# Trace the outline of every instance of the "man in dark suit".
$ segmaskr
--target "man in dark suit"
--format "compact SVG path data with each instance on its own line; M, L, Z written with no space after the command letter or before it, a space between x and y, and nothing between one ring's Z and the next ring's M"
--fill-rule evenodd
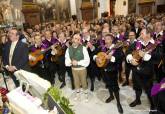
M140 35L140 31L141 33L142 27L141 29L138 22L135 22L134 27L133 26L132 31L134 31L136 35L136 37L137 39Z
M3 55L4 56L3 59L3 63L5 67L6 70L11 74L11 78L12 78L17 88L19 85L19 83L15 76L12 74L17 70L21 69L26 70L28 70L28 52L29 54L28 46L26 44L19 40L19 35L17 29L14 28L10 30L8 34L9 36L9 42L5 44Z

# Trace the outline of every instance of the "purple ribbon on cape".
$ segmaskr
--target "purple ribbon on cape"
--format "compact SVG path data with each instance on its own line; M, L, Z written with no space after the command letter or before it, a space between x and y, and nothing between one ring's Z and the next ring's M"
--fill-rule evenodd
M161 88L162 84L165 84L165 78L163 78L161 82L157 84L153 85L152 89L151 90L151 96L155 96L156 95L160 92L165 90L165 88Z
M142 45L140 41L137 41L136 44L136 50L138 50L142 49Z

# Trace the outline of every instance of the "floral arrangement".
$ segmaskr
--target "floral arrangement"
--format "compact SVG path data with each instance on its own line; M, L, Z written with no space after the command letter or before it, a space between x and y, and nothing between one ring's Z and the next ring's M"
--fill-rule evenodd
M56 87L50 87L44 97L45 101L47 100L48 96L48 95L52 95L51 96L60 106L64 111L66 114L75 114L75 113L72 109L71 107L74 106L70 104L70 102L66 97L62 96L62 92Z

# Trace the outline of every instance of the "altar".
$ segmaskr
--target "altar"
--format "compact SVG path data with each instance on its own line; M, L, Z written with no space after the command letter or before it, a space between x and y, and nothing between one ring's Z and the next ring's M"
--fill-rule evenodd
M19 81L20 82L20 86L19 87L14 89L11 91L6 95L8 99L9 103L8 107L10 111L11 112L15 114L67 114L68 110L70 113L70 114L74 114L73 112L71 113L72 109L68 106L70 105L68 100L66 99L68 98L63 97L59 89L51 86L50 82L41 78L37 75L33 73L22 70L19 70L14 73L14 74ZM56 99L57 96L60 99ZM56 94L56 96L53 95Z

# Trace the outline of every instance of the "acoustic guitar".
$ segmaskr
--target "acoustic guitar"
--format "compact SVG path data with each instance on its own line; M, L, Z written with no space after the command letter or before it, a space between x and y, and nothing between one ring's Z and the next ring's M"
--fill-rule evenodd
M133 58L137 60L135 61L138 62L138 66L142 61L142 57L139 55L139 51L141 50L134 50L132 53ZM158 43L154 43L156 44L151 44L144 49L142 51L146 53L146 52L149 53L150 53L157 47Z
M64 55L65 54L65 50L63 49L61 45L54 46L54 49L52 49L52 50L56 49L57 53L51 57L51 61L54 62L58 63L60 61L58 61L60 56Z
M39 49L38 49L35 51L30 53L29 55L35 58L35 60L29 60L29 64L31 67L35 66L38 62L43 60L44 58L44 53L45 53L49 50L50 50L52 46L58 46L59 43L56 43L51 46L47 48L43 51L42 51Z
M151 53L157 46L157 45L161 43L163 39L163 37L159 37L155 42L156 43L148 45L145 49L142 50L142 51L146 53L147 51L147 53ZM136 59L136 63L137 61L139 66L140 62L141 64L142 58L139 54L139 52L140 50L134 50L132 53L133 58Z
M117 42L114 47L106 52L100 52L97 54L97 58L101 61L98 61L96 58L96 65L101 68L102 67L106 67L106 66L108 63L108 61L106 57L110 52L113 52L111 51L119 48L123 46L123 42Z

